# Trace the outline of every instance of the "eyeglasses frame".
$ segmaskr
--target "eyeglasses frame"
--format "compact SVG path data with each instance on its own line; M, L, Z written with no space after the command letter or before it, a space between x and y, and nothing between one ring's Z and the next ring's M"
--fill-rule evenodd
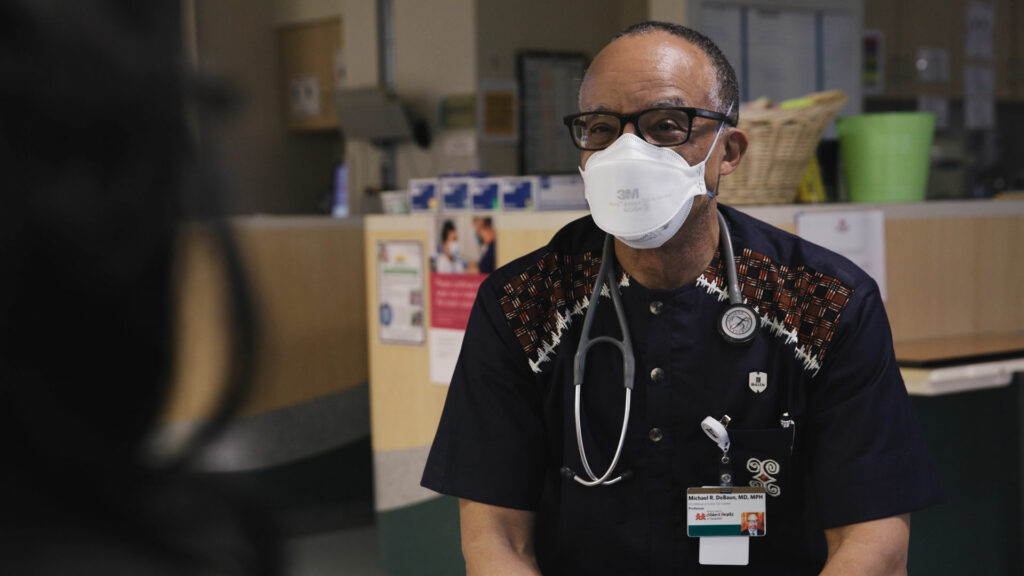
M652 144L657 146L666 147L679 146L688 142L692 133L693 121L696 116L723 122L729 126L735 127L737 122L727 115L718 112L692 107L657 107L647 109L631 114L624 114L607 111L597 111L583 112L566 115L562 120L569 130L572 142L577 149L588 151L596 151L605 149L617 140L624 132L626 126L631 123L636 129L637 133L645 142L647 140L638 124L639 117L644 114L655 111L677 111L685 113L688 118L687 136L683 141L677 144L666 145ZM595 114L599 114L617 118L620 123L619 133L609 144L600 148L585 148L578 143L573 128L573 121L582 117Z

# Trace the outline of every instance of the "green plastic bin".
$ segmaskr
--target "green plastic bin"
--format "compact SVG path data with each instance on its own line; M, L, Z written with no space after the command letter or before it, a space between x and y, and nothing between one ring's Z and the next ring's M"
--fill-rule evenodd
M933 113L878 113L838 118L837 125L845 180L850 201L875 203L924 201L927 188L930 165L930 153L934 132L935 118Z

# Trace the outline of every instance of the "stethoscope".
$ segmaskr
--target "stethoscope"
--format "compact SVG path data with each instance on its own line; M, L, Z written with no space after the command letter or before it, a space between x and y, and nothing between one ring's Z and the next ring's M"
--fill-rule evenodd
M574 360L573 370L575 430L579 454L587 479L582 478L566 465L561 470L562 475L585 486L613 485L631 476L631 470L612 477L622 454L628 426L635 369L635 359L626 317L614 272L614 237L608 234L604 241L600 268L591 293L590 304L584 320L580 342ZM603 343L612 344L622 353L625 395L623 420L614 457L605 472L598 477L591 469L585 450L581 426L581 390L587 354L592 346ZM719 210L717 215L720 228L720 245L726 270L729 305L719 315L717 326L720 334L729 344L740 345L749 344L755 337L759 323L757 313L752 306L744 303L740 291L730 232L727 223ZM590 337L590 331L604 286L610 294L622 335L621 341L608 336Z

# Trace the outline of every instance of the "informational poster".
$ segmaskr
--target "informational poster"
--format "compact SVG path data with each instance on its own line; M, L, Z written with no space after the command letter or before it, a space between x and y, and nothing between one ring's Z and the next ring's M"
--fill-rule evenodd
M700 9L700 29L716 43L735 69L740 83L741 100L750 101L764 96L776 102L824 90L843 90L849 97L841 116L861 113L862 82L870 90L880 91L882 76L882 41L879 32L869 37L865 31L862 50L861 25L857 14L850 10L830 8L815 9L808 7L785 8L782 1L771 7L741 6L742 2L734 2L738 5L707 3ZM826 138L836 138L834 124L827 127Z
M528 51L517 54L519 84L522 97L521 139L519 145L519 174L567 174L578 173L579 152L573 144L568 131L563 124L564 116L578 111L578 91L586 66L586 59L582 54L537 52Z
M995 12L995 7L992 2L968 1L966 7L965 38L965 50L967 58L971 60L991 62L994 58L995 53L994 46Z
M969 65L964 68L965 94L964 104L965 128L969 130L982 130L994 128L996 119L993 69L991 65Z
M496 231L493 213L474 213L466 211L436 214L434 233L435 244L430 249L430 268L432 272L463 274L489 274L495 268Z
M915 61L918 80L923 83L942 84L950 83L951 73L950 55L948 50L944 48L930 47L922 47L917 50Z
M844 91L848 96L847 102L837 115L841 117L862 114L862 90L857 71L862 70L862 53L857 49L860 31L859 22L852 13L826 13L819 16L822 28L821 46L822 52L817 63L818 68L822 76L820 89ZM834 139L838 137L834 121L829 124L823 137L827 139Z
M740 76L744 73L741 67L744 61L743 54L743 8L736 6L719 6L707 3L701 8L701 25L700 30L710 38L716 44ZM741 90L745 88L741 83Z
M417 241L377 241L378 326L379 338L382 343L411 344L422 345L425 340L424 264L422 254L422 243Z
M747 93L750 99L766 96L776 101L800 97L817 90L817 72L816 15L812 11L750 9L748 13L748 46L758 48L748 50L749 67L747 75L749 85Z
M879 210L824 212L814 213L798 213L796 217L797 233L801 238L829 249L847 258L860 267L875 280L878 285L883 301L887 298L884 225L884 213Z
M478 135L481 141L492 142L514 142L518 140L518 109L517 86L514 81L485 80L480 82L476 105L476 122Z
M430 352L430 372L431 382L448 386L454 373L471 311L478 290L486 275L481 274L431 273L431 323L429 348Z
M430 375L432 383L449 385L455 369L469 317L479 286L495 266L496 234L492 214L442 213L437 216L434 236L437 242L431 253L430 294L430 330L429 339Z
M964 102L965 129L970 130L983 130L995 128L996 114L995 99L990 95L966 95Z

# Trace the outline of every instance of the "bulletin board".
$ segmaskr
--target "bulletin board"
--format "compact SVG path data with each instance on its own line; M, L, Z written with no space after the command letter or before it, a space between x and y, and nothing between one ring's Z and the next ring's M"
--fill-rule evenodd
M564 116L578 111L578 90L586 68L587 58L581 53L524 51L517 53L517 71L520 107L519 170L520 174L554 174L577 173L579 152L572 143L568 132L563 123Z

